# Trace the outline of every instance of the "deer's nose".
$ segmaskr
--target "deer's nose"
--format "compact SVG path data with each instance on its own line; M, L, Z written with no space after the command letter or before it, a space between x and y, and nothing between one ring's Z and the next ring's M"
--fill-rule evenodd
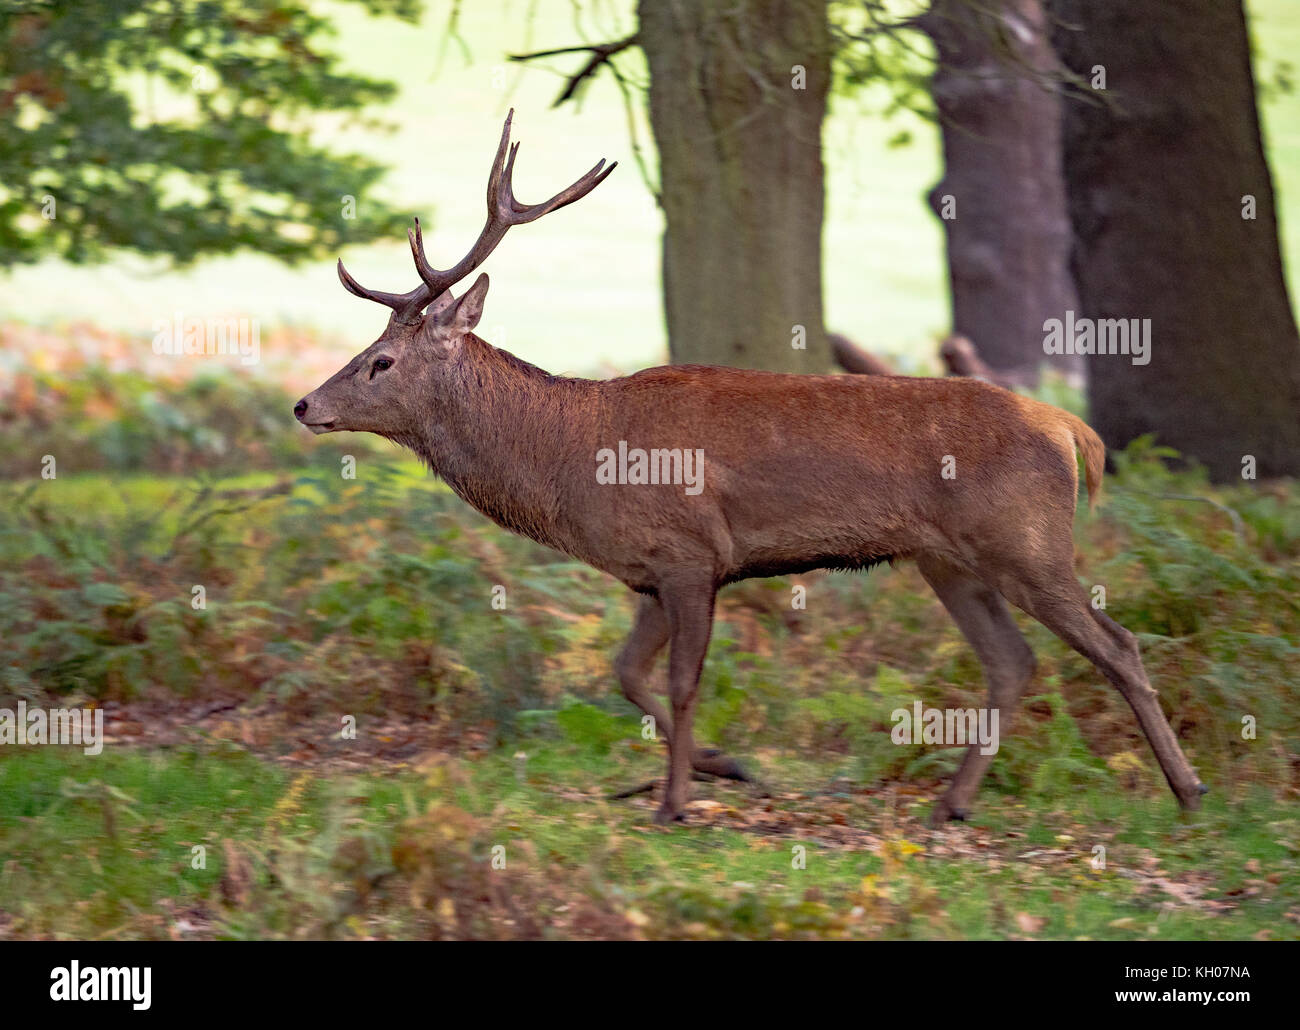
M308 409L308 405L305 399L300 399L295 405L293 410L296 417L301 421Z

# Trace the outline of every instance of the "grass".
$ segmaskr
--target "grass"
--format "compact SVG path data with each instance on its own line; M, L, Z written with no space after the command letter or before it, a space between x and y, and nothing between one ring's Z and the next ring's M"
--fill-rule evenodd
M970 825L931 832L918 821L926 802L895 790L861 790L827 780L827 763L787 758L764 764L763 775L783 786L766 801L739 787L702 786L690 827L664 831L649 824L650 800L607 802L602 793L648 772L658 757L625 742L608 754L588 741L531 741L524 758L498 751L357 775L287 769L219 738L156 752L109 751L96 760L49 749L22 749L0 764L0 844L9 858L0 877L0 926L7 935L75 938L500 936L980 938L1273 939L1300 937L1300 819L1261 789L1250 793L1247 810L1212 795L1202 813L1182 817L1169 799L1124 799L1105 786L1050 801L988 795Z

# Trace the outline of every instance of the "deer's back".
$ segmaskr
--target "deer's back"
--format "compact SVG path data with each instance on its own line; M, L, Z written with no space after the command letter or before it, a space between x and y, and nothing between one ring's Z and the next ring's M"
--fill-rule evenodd
M674 365L603 383L593 449L696 452L704 457L701 489L691 495L684 485L611 483L586 492L579 501L591 506L583 531L593 537L583 557L616 555L611 571L633 585L675 562L712 562L720 582L820 567L855 568L926 551L953 555L962 548L962 533L980 534L990 522L1006 524L1036 516L1023 510L1027 480L1046 488L1031 495L1052 497L1054 518L1073 511L1073 451L1066 460L1051 408L986 383L968 379L789 375L716 367Z

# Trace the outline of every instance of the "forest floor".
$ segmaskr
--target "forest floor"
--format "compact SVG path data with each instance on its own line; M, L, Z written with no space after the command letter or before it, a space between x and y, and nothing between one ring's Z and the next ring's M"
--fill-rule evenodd
M1184 815L1169 796L1132 797L1108 784L1029 803L986 789L969 822L931 831L923 822L936 786L856 783L836 763L773 750L745 756L766 786L697 782L685 825L663 829L652 824L655 793L611 801L612 793L657 776L659 749L625 738L607 749L580 728L566 740L521 742L509 748L471 747L456 755L425 747L418 724L360 725L358 739L284 753L283 713L228 710L154 734L135 730L159 724L152 714L126 707L109 718L119 734L99 757L83 756L76 748L10 748L0 767L0 938L399 938L403 937L1289 939L1300 938L1300 815L1259 788L1234 802L1211 792L1201 813ZM318 727L298 727L297 736L319 740Z

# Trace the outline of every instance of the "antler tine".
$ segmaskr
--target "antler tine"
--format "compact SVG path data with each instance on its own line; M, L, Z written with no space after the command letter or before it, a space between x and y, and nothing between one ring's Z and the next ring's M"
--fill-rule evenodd
M408 239L415 264L424 284L428 288L428 280L438 272L428 264L424 251L420 219L416 215L414 231L407 229Z
M601 159L586 175L548 200L535 205L523 205L515 199L511 190L509 198L513 213L511 224L525 224L570 204L587 195L609 175L617 166L617 161L604 168L605 160ZM507 175L506 188L510 189L509 179Z
M518 143L511 145L509 140L514 110L510 108L504 122L501 137L489 177L486 196L489 215L493 212L497 202L499 188L503 175L503 170L508 148L509 152L509 164L513 166L514 154L518 148Z
M402 319L409 318L412 313L424 307L431 298L428 293L429 287L423 283L408 294L395 294L367 289L359 284L348 272L340 259L337 263L337 271L341 282L350 293L361 298L385 305L391 309Z
M524 224L580 199L597 186L617 166L616 162L604 170L604 158L588 173L569 187L543 203L531 206L521 204L513 197L512 176L519 143L511 144L509 139L513 115L512 108L506 117L488 181L487 194L488 218L479 238L466 256L451 269L439 270L430 265L424 252L421 227L417 218L414 232L408 230L408 237L417 271L434 299L466 276L490 255L512 225Z
M616 161L601 174L606 162L602 158L586 175L548 200L534 205L525 205L518 201L513 194L512 175L519 143L511 145L508 160L500 176L495 198L493 198L490 186L489 201L490 209L495 199L496 208L510 225L526 224L544 215L574 202L590 192L618 166ZM499 149L497 159L499 164L501 153Z

